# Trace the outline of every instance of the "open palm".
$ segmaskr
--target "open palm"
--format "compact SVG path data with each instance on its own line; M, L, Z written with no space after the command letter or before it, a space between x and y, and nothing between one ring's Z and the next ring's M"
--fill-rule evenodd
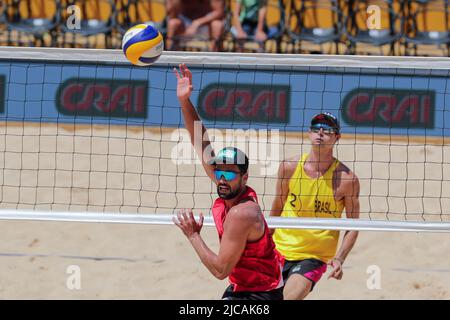
M174 72L177 78L177 96L179 100L185 100L189 99L193 89L192 82L192 74L185 64L181 64L179 65L180 73L178 72L176 68L174 68Z

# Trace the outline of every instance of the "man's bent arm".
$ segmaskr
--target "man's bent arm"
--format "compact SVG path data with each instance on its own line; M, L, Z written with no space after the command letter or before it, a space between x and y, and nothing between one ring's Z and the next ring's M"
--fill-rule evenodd
M284 205L288 196L289 190L289 181L292 174L290 173L291 169L290 166L291 160L285 160L280 163L278 171L275 195L269 215L277 217L281 215L283 210ZM274 234L275 229L271 228L269 233Z
M358 219L360 214L360 208L359 197L360 187L358 177L354 176L348 191L348 196L344 196L344 202L346 213L347 218L354 219ZM343 238L343 241L334 259L340 260L342 264L343 263L354 246L358 237L359 231L346 231Z
M289 171L289 161L282 161L279 166L276 186L275 197L273 201L270 213L270 216L280 216L282 212L284 204L288 196L289 190L289 178L290 180Z
M246 245L249 232L250 232L252 221L245 213L243 216L241 211L239 214L233 213L233 208L228 215L226 227L222 236L218 255L211 251L198 233L193 234L189 239L192 245L196 251L202 262L215 277L219 279L225 279L231 272L240 259Z

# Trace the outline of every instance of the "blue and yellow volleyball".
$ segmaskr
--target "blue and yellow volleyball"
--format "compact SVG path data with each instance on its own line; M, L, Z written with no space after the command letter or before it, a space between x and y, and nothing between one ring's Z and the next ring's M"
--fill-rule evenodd
M164 43L162 35L155 27L147 24L139 24L130 28L123 37L122 42L122 49L127 59L132 63L139 66L148 66L154 63L159 58L163 51L164 47Z

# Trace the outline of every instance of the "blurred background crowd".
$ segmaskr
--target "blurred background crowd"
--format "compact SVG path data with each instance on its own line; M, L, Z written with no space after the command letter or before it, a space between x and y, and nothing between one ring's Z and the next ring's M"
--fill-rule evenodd
M0 45L17 46L36 46L98 48L120 48L122 35L132 26L139 23L151 23L163 33L166 50L250 52L351 54L450 56L450 0L394 0L390 1L326 0L127 0L2 0L0 4Z

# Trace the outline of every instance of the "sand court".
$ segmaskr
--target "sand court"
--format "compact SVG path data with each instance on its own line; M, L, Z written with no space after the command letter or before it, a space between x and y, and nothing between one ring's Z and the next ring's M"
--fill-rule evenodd
M64 124L8 123L0 127L1 208L55 211L79 211L154 214L171 214L174 210L186 207L208 214L217 191L198 164L178 164L173 156L184 132L154 128L106 126L89 126ZM212 278L180 231L173 226L1 221L2 239L0 246L0 298L127 299L219 299L228 282ZM431 142L424 144L413 139L372 139L344 135L334 154L359 176L361 184L361 219L448 221L450 168L449 159L450 149L447 145ZM402 299L411 298L450 299L450 258L447 254L449 234L363 232L346 262L343 281L322 279L309 299ZM258 193L263 210L267 213L273 200L276 175L261 175L266 163L277 159L266 157L251 165L249 183ZM309 143L305 135L281 134L278 161L309 150ZM69 266L79 266L82 288L70 290L67 286ZM217 251L218 243L216 230L205 227L203 234L208 244ZM368 285L373 270L380 270L381 289Z

